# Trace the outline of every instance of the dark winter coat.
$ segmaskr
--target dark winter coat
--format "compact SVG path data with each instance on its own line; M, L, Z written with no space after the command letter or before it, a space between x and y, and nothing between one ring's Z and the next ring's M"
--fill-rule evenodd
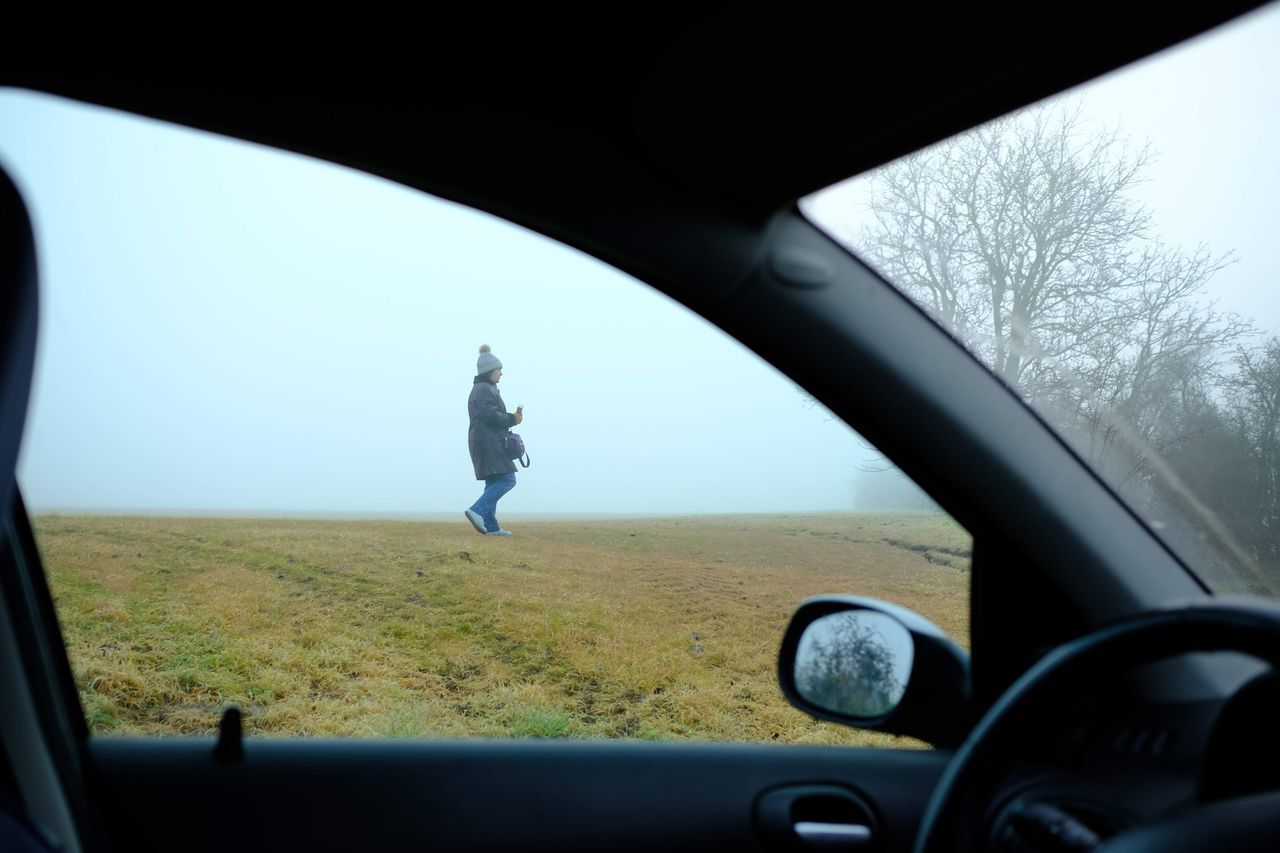
M483 480L489 477L516 472L516 466L505 454L504 437L509 428L516 423L514 414L509 414L495 384L488 381L486 377L476 377L468 401L469 426L468 445L477 480Z

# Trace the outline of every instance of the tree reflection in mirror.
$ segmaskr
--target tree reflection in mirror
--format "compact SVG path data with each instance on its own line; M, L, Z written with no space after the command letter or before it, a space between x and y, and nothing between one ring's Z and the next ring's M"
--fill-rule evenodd
M889 615L870 610L855 610L831 614L816 620L805 629L798 645L795 663L795 686L801 696L815 705L830 712L863 719L881 717L893 711L902 699L913 660L913 642L907 629Z

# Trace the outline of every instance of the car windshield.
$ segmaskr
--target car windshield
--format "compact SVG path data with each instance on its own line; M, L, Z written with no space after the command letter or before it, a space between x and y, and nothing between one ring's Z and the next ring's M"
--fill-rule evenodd
M1275 295L1280 246L1273 237L1280 178L1273 161L1280 106L1271 89L1280 77L1280 10L1274 4L1175 49L810 196L801 202L802 213L913 299L1039 413L1213 591L1276 594L1280 587L1280 304Z

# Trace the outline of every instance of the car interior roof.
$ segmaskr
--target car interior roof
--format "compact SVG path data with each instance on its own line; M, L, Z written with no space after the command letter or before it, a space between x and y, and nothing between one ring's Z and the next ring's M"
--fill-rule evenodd
M490 9L433 11L407 44L388 43L382 53L404 57L389 68L345 61L350 54L331 47L314 48L293 63L288 55L245 61L193 52L180 62L127 71L103 63L86 70L0 68L0 83L46 91L291 150L352 166L546 228L556 228L556 209L620 199L647 206L697 207L712 217L752 225L797 198L1175 43L1260 5L1254 1L1163 7L1157 15L1121 19L1103 4L1044 4L1031 9L957 7L921 9L912 4L838 9L816 4L689 5L677 13L646 10L599 19L573 11L504 10L499 23Z

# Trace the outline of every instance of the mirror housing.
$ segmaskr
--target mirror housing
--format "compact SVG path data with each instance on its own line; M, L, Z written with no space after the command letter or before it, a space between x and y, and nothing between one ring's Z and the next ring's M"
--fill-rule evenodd
M864 597L829 595L806 599L796 611L784 635L779 655L779 682L784 695L796 707L816 717L854 727L914 737L944 748L960 744L970 727L969 654L932 623L912 611L887 602ZM870 672L885 685L855 685L845 696L876 696L875 700L849 698L837 702L826 698L831 692L815 688L813 676L797 665L804 662L810 670L815 649L830 650L839 642L848 653L841 674L847 678L854 672ZM846 619L831 619L838 614L847 614Z

